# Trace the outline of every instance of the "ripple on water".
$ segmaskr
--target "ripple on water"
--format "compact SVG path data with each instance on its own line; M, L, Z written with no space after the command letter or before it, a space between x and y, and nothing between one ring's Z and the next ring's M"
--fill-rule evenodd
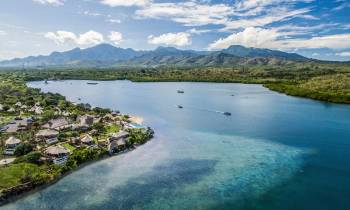
M4 207L4 209L134 209L183 209L238 208L243 206L246 201L258 196L292 176L301 167L303 150L258 139L251 139L234 136L195 132L189 132L183 133L179 132L173 135L172 139L162 140L158 139L128 154L103 161L85 168L63 179L55 185Z

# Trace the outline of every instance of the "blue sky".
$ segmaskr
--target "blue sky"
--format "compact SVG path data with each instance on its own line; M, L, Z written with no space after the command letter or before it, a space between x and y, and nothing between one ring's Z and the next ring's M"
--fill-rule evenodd
M85 48L101 43L109 43L122 48L145 49L153 49L159 46L172 46L183 49L208 50L219 50L234 44L238 44L250 47L267 48L299 53L308 57L327 60L350 60L350 0L204 0L50 0L0 0L0 60L33 55L48 54L53 51L62 51L71 49L76 47Z

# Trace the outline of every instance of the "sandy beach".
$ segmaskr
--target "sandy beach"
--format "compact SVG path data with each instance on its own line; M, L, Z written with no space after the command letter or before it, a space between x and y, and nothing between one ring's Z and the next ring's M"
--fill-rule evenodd
M144 120L142 117L136 116L131 116L130 118L131 122L142 125L142 124Z

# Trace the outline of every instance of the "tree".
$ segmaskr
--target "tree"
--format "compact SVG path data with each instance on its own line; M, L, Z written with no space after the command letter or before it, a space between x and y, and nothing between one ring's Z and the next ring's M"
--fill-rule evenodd
M31 144L27 143L23 143L18 146L16 148L14 152L15 155L18 156L26 155L27 154L33 150L33 146Z
M31 152L27 154L25 158L26 160L26 162L38 164L41 157L41 153L39 152L33 151L35 152Z

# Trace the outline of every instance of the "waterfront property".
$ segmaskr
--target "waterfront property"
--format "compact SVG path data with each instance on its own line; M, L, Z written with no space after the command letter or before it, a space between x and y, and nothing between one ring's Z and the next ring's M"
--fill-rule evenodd
M67 160L70 152L69 151L69 150L61 146L49 146L45 151L45 152L48 156L50 161L51 161L55 164L59 165L63 165Z
M21 142L21 140L12 136L8 138L5 142L5 147L4 154L7 155L14 155L14 152L16 148Z
M58 142L58 138L57 138L59 133L58 131L50 129L44 129L46 130L41 130L35 135L37 139L37 141L44 141L48 144L53 144L57 142Z

